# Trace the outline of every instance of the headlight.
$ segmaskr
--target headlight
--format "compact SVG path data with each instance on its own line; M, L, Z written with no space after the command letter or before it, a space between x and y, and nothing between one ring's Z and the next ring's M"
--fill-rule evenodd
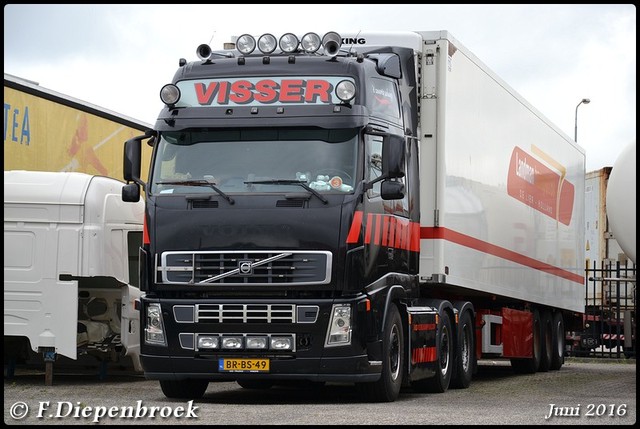
M145 342L150 344L166 346L166 341L164 333L164 328L160 303L150 303L147 307L146 317L145 338Z
M333 304L332 314L326 340L325 346L333 346L346 345L350 344L351 334L351 307L346 304Z

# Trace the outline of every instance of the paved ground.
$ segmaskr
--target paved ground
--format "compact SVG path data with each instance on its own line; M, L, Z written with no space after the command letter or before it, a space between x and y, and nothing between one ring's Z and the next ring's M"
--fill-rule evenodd
M264 391L244 390L234 382L211 383L203 399L193 402L169 400L164 397L158 384L126 369L110 368L106 380L99 380L97 368L57 368L51 386L44 386L44 371L36 369L17 369L15 377L4 381L4 424L150 424L265 425L410 425L420 424L547 425L631 425L636 423L636 360L587 359L569 358L561 370L527 375L515 375L507 361L482 361L478 373L469 389L448 391L442 394L418 394L407 388L396 402L385 404L371 404L360 401L351 385L331 384L319 388L280 386ZM151 417L152 408L156 415Z

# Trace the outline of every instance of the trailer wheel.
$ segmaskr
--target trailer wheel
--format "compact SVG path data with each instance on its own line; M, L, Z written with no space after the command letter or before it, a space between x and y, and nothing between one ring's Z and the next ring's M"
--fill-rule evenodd
M540 365L542 350L542 326L540 314L537 309L533 309L532 313L533 315L533 325L532 329L533 337L533 356L530 358L512 358L511 363L512 367L516 373L525 373L530 374L538 371Z
M553 314L552 352L550 370L559 370L562 366L564 362L565 339L564 324L562 313L558 311Z
M413 390L420 392L443 393L449 388L454 367L453 351L454 345L452 334L451 323L449 315L446 311L439 315L439 323L437 328L436 341L436 372L434 376L429 378L417 381L412 383Z
M403 357L404 343L402 323L398 309L396 305L391 305L386 318L383 336L383 356L381 377L378 381L370 383L357 383L356 388L359 394L364 398L371 402L392 402L396 400L399 394L403 379L404 369L404 362Z
M208 386L208 380L194 379L187 379L185 380L161 380L160 385L163 393L167 398L180 399L200 399L206 391Z
M456 344L455 363L454 372L451 381L452 388L468 388L471 382L475 360L474 355L475 351L474 340L474 325L469 311L465 311L460 317L458 329L458 339Z
M554 336L553 318L552 314L549 310L545 309L541 311L541 357L538 371L543 372L549 371L553 357L553 350L554 344L553 340Z

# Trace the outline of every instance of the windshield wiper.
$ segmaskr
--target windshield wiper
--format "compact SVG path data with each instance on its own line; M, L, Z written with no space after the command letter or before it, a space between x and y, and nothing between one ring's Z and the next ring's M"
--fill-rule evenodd
M235 202L232 198L219 189L213 182L203 179L199 179L197 180L193 180L171 181L165 181L157 182L157 184L162 185L171 185L194 186L207 186L211 188L230 203L232 206Z
M327 204L328 200L318 192L312 188L304 181L292 179L267 179L269 180L248 181L244 181L245 184L266 184L289 185L298 185L309 191L323 202L323 204Z

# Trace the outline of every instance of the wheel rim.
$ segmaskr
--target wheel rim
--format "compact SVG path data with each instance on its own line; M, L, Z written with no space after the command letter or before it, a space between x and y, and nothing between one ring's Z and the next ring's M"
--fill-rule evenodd
M394 325L392 330L390 334L389 357L389 367L391 376L393 380L397 379L399 375L400 363L400 353L399 334L397 325Z
M463 329L463 335L460 353L462 366L465 373L468 371L470 364L470 327L466 324Z
M447 327L445 326L442 331L442 334L440 340L440 370L443 376L447 375L449 363L450 348L449 333Z

